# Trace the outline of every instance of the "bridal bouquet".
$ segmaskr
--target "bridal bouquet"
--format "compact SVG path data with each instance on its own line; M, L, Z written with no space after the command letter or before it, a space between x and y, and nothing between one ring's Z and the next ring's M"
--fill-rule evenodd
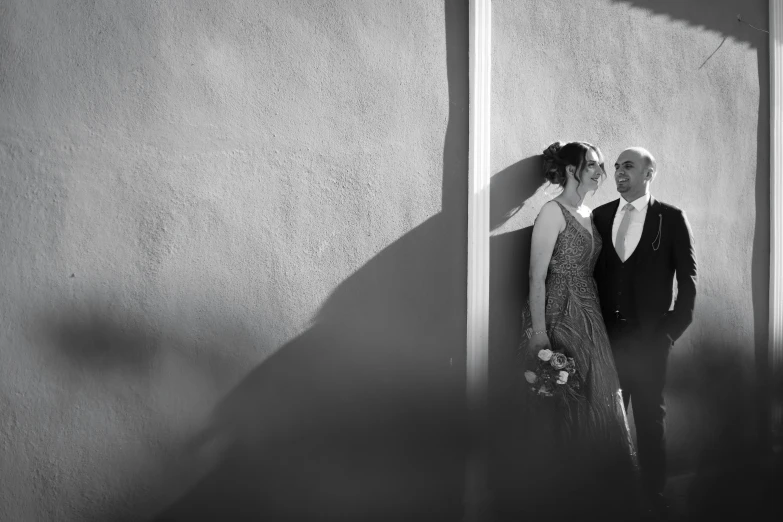
M568 402L584 399L584 386L573 357L569 357L560 350L541 349L535 357L535 363L527 365L528 369L524 373L525 379L530 386L530 390L538 396L543 397L556 397Z

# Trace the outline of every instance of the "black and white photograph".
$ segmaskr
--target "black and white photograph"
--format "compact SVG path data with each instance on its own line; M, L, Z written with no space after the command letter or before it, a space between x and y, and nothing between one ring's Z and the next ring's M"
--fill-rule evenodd
M783 509L783 0L0 0L0 522L375 522L670 521L779 520Z

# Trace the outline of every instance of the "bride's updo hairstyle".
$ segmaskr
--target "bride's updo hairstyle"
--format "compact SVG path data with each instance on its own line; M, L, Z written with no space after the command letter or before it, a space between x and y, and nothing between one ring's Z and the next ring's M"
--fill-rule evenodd
M567 181L567 176L566 167L574 165L577 181L584 165L586 155L589 150L593 150L598 157L603 171L603 156L600 150L595 146L586 142L582 142L578 141L565 143L559 141L553 143L543 151L543 168L545 178L551 183L564 188ZM602 174L602 178L606 176L605 171Z

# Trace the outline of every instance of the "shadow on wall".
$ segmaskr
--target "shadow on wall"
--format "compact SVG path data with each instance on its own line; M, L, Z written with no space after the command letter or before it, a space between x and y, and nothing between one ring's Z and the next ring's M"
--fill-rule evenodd
M169 506L155 509L155 521L328 520L458 520L462 517L466 459L471 442L465 406L468 98L468 2L444 1L449 112L443 152L442 211L393 243L340 284L325 302L310 328L253 369L215 408L210 425L185 446L167 475L166 492L152 495ZM86 312L52 317L46 334L72 364L73 372L143 374L163 337L178 345L176 325L154 325L154 319L121 317L124 312L85 302ZM187 476L207 455L216 464L204 474ZM140 520L130 511L99 519Z
M102 385L113 384L108 388L130 393L132 384L141 381L167 355L187 364L195 357L199 361L190 368L207 367L211 385L221 388L242 370L223 347L230 346L235 350L250 349L260 343L259 338L229 318L214 315L208 318L212 323L222 325L207 332L200 332L196 339L182 331L182 325L160 326L155 320L142 312L130 310L117 304L120 300L114 300L106 295L96 295L81 302L81 309L52 309L38 316L33 324L46 325L33 333L40 345L50 347L54 352L45 354L59 371L67 369L74 377L86 372L102 381Z
M502 372L508 370L518 339L520 314L528 292L528 276L532 225L512 232L494 235L490 239L490 301L489 305L490 393L496 400L504 396L502 392L508 384L511 376ZM543 164L541 155L536 155L524 159L500 171L491 178L490 193L490 229L495 230L519 211L527 201L546 181L543 175Z
M746 43L757 51L757 64L759 76L759 101L757 135L757 171L755 189L755 206L756 216L752 258L752 299L753 305L756 372L755 393L753 404L757 406L755 414L760 447L768 446L769 414L771 386L768 362L768 340L769 238L769 157L769 68L768 35L760 30L752 28L749 23L762 30L768 30L768 2L764 0L724 0L720 2L709 0L693 0L686 2L675 0L614 0L620 3L685 22L721 33L725 38L716 37L716 49L706 57L702 66L706 69L716 66L713 62L727 36ZM713 462L711 453L706 452L703 467ZM745 347L730 347L726 349L746 351ZM739 14L746 23L742 23L736 18Z
M693 25L703 27L711 31L715 31L747 43L755 48L766 47L766 40L759 38L765 36L737 20L737 14L741 15L742 19L762 29L767 30L766 21L768 17L767 0L722 0L718 2L711 0L690 0L686 2L679 0L613 0L617 3L628 5L632 7L646 10L657 15L664 15L676 20L681 20ZM717 39L716 45L721 41Z
M494 231L515 215L523 207L526 202L546 181L543 175L543 155L534 155L526 158L506 168L492 176L490 188L490 230Z
M520 422L521 416L514 411L511 387L515 379L515 350L519 340L519 318L528 293L528 278L532 225L509 233L493 235L490 239L489 365L490 435L491 440L489 469L490 488L499 504L506 505L505 495L517 496L521 493L516 487L523 482L518 474L523 473L525 466L514 453L523 447L526 433ZM542 156L536 155L524 159L498 172L491 178L490 193L490 223L493 231L518 212L545 182Z
M213 426L201 436L203 445L218 439L225 449L216 467L155 519L159 521L233 520L456 520L461 517L466 458L469 442L465 411L465 308L467 193L468 93L467 2L445 2L450 113L444 142L442 211L393 243L337 287L317 315L311 328L254 368L216 409Z

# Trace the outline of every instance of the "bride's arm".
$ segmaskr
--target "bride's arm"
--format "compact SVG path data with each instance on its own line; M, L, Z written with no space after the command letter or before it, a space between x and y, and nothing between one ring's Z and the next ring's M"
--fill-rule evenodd
M554 246L558 235L565 227L565 219L556 202L550 201L543 206L534 224L531 245L529 280L529 301L531 314L533 334L529 346L531 350L537 351L550 343L546 333L545 312L545 281Z

